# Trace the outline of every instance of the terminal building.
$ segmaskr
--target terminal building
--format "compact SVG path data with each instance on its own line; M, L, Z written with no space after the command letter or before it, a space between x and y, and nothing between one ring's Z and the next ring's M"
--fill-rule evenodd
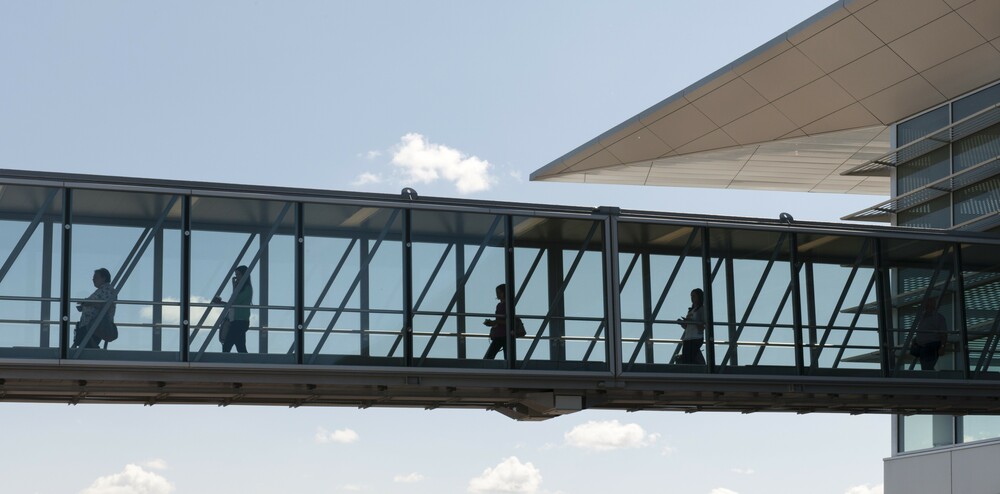
M1000 228L1000 2L995 0L840 0L762 46L534 172L532 179L576 182L888 195L890 199L860 211L844 211L843 219L958 232L987 232L994 237ZM893 457L885 460L886 492L999 493L1000 416L940 414L897 415L893 427ZM981 372L994 364L969 352L994 345L999 295L989 275L946 267L971 253L960 246L925 253L942 261L937 267L901 266L893 272L891 317L903 328L914 323L921 313L916 297L934 297L953 331L946 346L963 347L963 351L946 353L937 364L937 372ZM987 264L1000 263L994 252ZM965 332L964 343L956 335Z
M843 211L845 223L731 217L422 197L408 188L396 195L8 170L0 174L0 400L28 402L487 408L520 420L541 420L584 409L894 414L892 457L885 462L886 492L992 493L1000 487L1000 259L1000 3L995 0L855 0L836 3L766 44L534 172L533 180L886 195L891 198L861 211ZM910 356L929 303L945 322L941 356L927 367ZM703 291L703 342L694 360L682 354L685 315L696 289Z

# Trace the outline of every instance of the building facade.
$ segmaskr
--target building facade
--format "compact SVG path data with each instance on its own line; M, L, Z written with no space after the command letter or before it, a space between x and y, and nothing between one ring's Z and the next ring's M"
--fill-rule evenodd
M846 0L835 3L771 41L536 171L531 178L545 180L817 192L885 194L891 198L864 210L848 214L842 219L924 228L997 233L1000 224L1000 2L985 0ZM976 249L959 247L935 252L939 262L934 266L900 266L892 272L892 324L897 328L918 328L926 301L932 300L947 322L950 335L934 372L966 375L992 369L1000 296L988 270L971 271L956 267ZM896 415L893 426L893 456L885 461L886 492L1000 493L1000 416ZM895 347L908 348L910 335L903 331L895 333ZM891 358L906 359L905 350Z

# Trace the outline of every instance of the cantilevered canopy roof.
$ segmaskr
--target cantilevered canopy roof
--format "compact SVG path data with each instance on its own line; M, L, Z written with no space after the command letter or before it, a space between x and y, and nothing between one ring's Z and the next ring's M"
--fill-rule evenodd
M846 176L841 174L890 151L888 125L1000 78L1000 0L841 0L759 48L532 173L531 180L851 193L888 194L887 176Z

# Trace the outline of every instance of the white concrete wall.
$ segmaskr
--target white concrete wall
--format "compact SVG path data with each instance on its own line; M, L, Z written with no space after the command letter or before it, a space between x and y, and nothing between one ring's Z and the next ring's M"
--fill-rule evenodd
M885 494L1000 494L1000 439L896 456L884 460L884 478Z

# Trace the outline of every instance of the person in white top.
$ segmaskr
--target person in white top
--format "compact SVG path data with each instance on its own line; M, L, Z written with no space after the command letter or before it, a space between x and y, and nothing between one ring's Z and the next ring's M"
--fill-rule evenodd
M705 318L704 299L703 289L697 288L692 290L690 295L692 304L685 316L677 321L684 329L681 339L682 343L681 353L677 362L683 364L705 365L706 362L701 352L701 347L704 341Z

